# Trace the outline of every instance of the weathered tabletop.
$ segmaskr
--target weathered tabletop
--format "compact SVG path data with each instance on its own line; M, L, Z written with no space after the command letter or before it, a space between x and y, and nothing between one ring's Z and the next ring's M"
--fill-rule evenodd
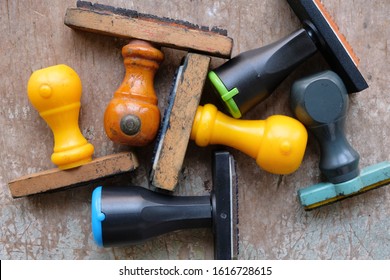
M56 64L66 63L77 71L83 83L82 107L80 121L82 132L95 147L94 158L129 149L110 142L104 132L102 122L105 107L124 76L124 68L120 52L123 40L71 30L63 24L63 18L67 7L74 6L76 1L26 1L0 1L0 68L1 144L0 186L0 259L213 259L213 237L210 229L199 229L171 233L135 246L103 249L96 246L92 237L90 221L90 208L92 185L59 192L17 199L11 199L7 183L21 176L55 167L50 161L53 145L52 133L27 100L26 85L32 71ZM240 259L386 259L390 257L390 188L387 186L311 212L305 212L297 201L296 190L321 181L318 165L319 153L317 143L310 137L304 160L300 169L292 175L284 176L271 175L261 170L252 159L238 151L229 149L237 161L238 173L240 218ZM387 139L390 135L390 53L390 1L383 0L366 1L362 0L350 1L322 0L361 60L360 68L369 84L369 89L351 96L346 129L348 139L361 156L361 167L390 159L390 146ZM201 25L222 27L234 40L233 55L273 42L298 28L300 24L285 0L199 1L102 0L98 3L131 9L164 17L184 20ZM174 194L187 195L207 194L211 186L211 156L214 147L200 148L191 143L188 148L181 179ZM328 67L320 55L316 55L301 66L284 81L270 98L244 116L248 119L263 119L274 114L292 115L289 106L289 90L294 79ZM184 52L163 48L166 57L156 77L156 87L162 112L165 107L172 78ZM140 167L134 172L106 184L135 184L147 187L153 147L133 149L140 159ZM207 87L204 93L205 100L212 95ZM222 59L213 59L212 66L220 64Z

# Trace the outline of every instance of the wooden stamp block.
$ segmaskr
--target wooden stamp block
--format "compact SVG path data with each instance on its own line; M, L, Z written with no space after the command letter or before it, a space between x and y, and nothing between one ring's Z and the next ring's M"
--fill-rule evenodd
M166 18L162 18L152 15L142 14L132 10L122 9L106 5L92 4L90 2L78 1L77 8L68 8L65 17L64 23L69 27L95 33L124 38L131 38L149 41L157 44L161 46L198 52L224 58L230 58L233 44L233 40L224 34L225 30L215 28L209 29L205 27L201 27L187 22Z
M12 197L15 198L51 191L58 190L63 188L79 186L85 184L90 183L99 179L126 172L132 171L138 167L138 161L135 155L131 152L123 152L116 154L107 156L96 159L79 167L66 170L61 170L57 168L29 175L27 175L13 181L9 182L9 187Z
M167 110L166 110L156 145L152 170L150 178L152 184L156 187L172 191L175 187L178 181L178 177L181 169L186 151L194 118L201 96L208 71L210 61L210 57L196 54L189 53L186 58L177 75L175 84L172 90Z

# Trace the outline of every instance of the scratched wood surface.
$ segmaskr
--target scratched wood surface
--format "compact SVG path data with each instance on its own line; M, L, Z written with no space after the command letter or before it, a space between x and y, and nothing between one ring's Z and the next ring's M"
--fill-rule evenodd
M213 259L213 237L210 229L200 229L171 233L138 245L121 248L98 248L93 242L90 223L90 211L91 193L95 185L13 200L10 195L7 183L21 176L55 167L50 161L53 138L50 130L29 103L26 94L26 84L32 71L59 63L68 64L78 72L83 83L82 107L80 121L82 132L95 147L95 158L130 149L111 143L105 135L102 124L104 109L123 77L124 70L120 53L124 40L71 30L62 23L67 6L75 6L75 1L13 1L0 1L0 104L1 108L0 117L0 259ZM271 175L259 169L253 160L238 151L229 149L237 160L240 216L240 259L390 259L390 186L384 187L311 212L305 212L298 204L296 194L298 189L321 181L318 165L319 154L317 145L311 136L301 168L292 175L284 176ZM370 86L366 91L351 96L346 130L348 139L361 155L361 168L390 158L390 147L388 139L390 135L390 16L390 2L386 0L358 0L352 1L322 0L361 60L360 67ZM132 9L161 16L185 20L196 24L223 27L234 40L234 54L270 43L299 28L300 23L284 0L202 1L102 0L98 3ZM207 194L211 186L211 154L213 147L199 148L190 142L179 184L174 193L180 195L192 195ZM250 119L263 119L272 114L290 115L288 93L292 82L303 75L327 68L326 62L317 54L296 70L281 84L273 95L244 117ZM175 70L185 53L164 48L166 58L156 77L156 84L161 110L165 108L169 89ZM147 187L153 146L133 149L140 158L140 167L134 172L100 184L135 184ZM206 85L203 101L215 101ZM223 60L214 58L211 66L217 66Z

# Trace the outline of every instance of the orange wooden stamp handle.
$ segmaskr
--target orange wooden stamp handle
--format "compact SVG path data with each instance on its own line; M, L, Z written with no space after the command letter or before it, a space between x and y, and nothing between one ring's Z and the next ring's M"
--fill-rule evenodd
M153 141L156 136L160 123L160 112L157 105L158 101L155 93L154 84L154 77L160 63L164 57L163 53L147 42L139 40L132 40L129 44L125 45L122 50L126 72L123 82L116 91L113 98L109 103L106 109L104 117L104 125L107 136L116 143L133 146L144 146Z

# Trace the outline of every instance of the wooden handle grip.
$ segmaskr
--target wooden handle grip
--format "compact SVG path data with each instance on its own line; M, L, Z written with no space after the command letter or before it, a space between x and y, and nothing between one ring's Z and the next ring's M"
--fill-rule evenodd
M144 146L153 141L157 133L160 123L160 112L157 105L158 101L155 93L154 84L154 77L160 63L164 57L161 51L153 47L150 43L139 40L132 40L129 44L125 45L122 50L126 72L123 82L116 91L113 98L107 106L104 117L104 125L107 136L116 143L133 146Z

